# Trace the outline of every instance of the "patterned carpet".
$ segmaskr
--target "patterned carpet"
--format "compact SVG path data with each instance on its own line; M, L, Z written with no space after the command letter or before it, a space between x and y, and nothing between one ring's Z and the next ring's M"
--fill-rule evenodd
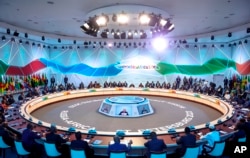
M41 120L46 122L50 122L60 126L64 126L69 127L74 124L82 125L83 128L90 127L95 127L99 131L115 131L118 129L133 131L137 131L141 129L153 129L155 128L163 130L171 125L175 125L179 122L183 122L183 121L190 113L193 115L190 120L181 126L175 128L182 128L188 125L195 125L204 124L211 121L216 119L222 115L219 111L216 110L201 104L184 100L170 98L149 96L141 96L148 98L154 110L154 114L138 118L116 118L104 115L99 113L98 110L104 98L111 97L109 96L99 96L97 97L79 98L77 99L67 100L49 105L38 110L32 113L33 116ZM71 122L67 122L60 117L60 114L62 117L62 112L66 112L68 117ZM74 107L71 105L75 105Z

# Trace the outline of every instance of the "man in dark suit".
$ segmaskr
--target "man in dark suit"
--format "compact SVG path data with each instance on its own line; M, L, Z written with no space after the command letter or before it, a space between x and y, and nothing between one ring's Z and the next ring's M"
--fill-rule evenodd
M109 144L107 151L108 155L110 155L110 152L115 151L113 152L117 151L120 151L129 152L131 148L132 141L129 141L128 146L124 144L120 143L120 138L118 136L114 136L113 141L114 139L114 143L113 144Z
M176 141L177 144L182 146L180 147L182 148L177 149L177 153L181 156L185 153L187 147L190 146L195 146L196 144L196 137L195 135L190 133L190 131L191 131L189 127L186 127L185 130L185 135L182 136L177 138Z
M127 109L123 109L119 114L119 115L124 116L128 116L129 115L127 111L125 110Z
M33 125L29 123L24 131L23 130L22 136L22 140L23 146L27 151L31 152L31 157L41 157L42 155L43 146L40 144L36 143L35 139L39 139L42 137L37 133L32 130L34 130L34 126Z
M67 88L68 81L68 77L66 75L64 78L65 87Z
M75 135L76 140L72 140L71 143L70 148L75 149L82 149L84 150L87 157L88 158L92 158L94 156L94 152L93 149L91 149L87 142L83 140L82 141L82 136L81 132L76 132Z
M54 87L55 85L55 77L53 75L50 80L51 83L51 87Z
M70 157L70 154L68 145L64 144L70 139L66 138L62 138L58 133L57 135L57 128L55 126L51 126L50 131L50 132L46 134L46 141L55 143L57 150L62 153L62 156L66 158L66 157Z
M14 139L15 135L8 131L7 131L5 127L6 127L6 125L2 118L0 118L0 135L5 143L10 146L14 146Z
M165 144L164 140L160 139L157 138L157 136L156 132L151 132L150 134L151 140L147 141L144 145L146 148L147 146L147 157L150 157L150 152L161 152L166 150L167 148L166 144Z
M48 85L48 81L47 76L44 80L44 86L47 87Z

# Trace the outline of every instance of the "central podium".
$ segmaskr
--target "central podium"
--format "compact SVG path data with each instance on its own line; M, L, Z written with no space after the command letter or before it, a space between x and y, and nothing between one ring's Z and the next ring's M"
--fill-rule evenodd
M98 111L103 114L106 115L113 117L139 117L152 114L154 113L153 108L151 107L149 99L137 96L117 96L113 97L105 98L102 103Z

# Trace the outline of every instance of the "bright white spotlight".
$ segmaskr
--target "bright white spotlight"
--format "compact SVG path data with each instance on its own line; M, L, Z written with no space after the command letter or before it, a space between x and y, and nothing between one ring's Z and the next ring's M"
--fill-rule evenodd
M129 20L129 19L128 15L124 14L120 14L119 16L118 14L117 22L121 24L127 24Z
M83 25L86 29L90 29L90 27L88 23L84 23Z
M160 25L163 26L165 26L167 24L167 20L163 19L160 20Z
M150 19L148 15L144 14L139 17L140 24L145 25L149 23Z
M168 29L169 31L173 29L174 29L174 24L171 24L169 28Z
M167 47L168 42L167 41L167 40L161 37L156 37L158 38L154 38L152 41L152 45L155 50L159 52L160 52L164 51Z
M107 23L107 18L105 16L101 16L96 19L96 23L100 26L105 26Z

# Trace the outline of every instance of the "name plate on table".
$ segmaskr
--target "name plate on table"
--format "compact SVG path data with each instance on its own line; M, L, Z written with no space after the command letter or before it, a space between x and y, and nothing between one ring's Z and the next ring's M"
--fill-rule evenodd
M98 145L102 143L102 140L95 140L93 143L93 145Z

